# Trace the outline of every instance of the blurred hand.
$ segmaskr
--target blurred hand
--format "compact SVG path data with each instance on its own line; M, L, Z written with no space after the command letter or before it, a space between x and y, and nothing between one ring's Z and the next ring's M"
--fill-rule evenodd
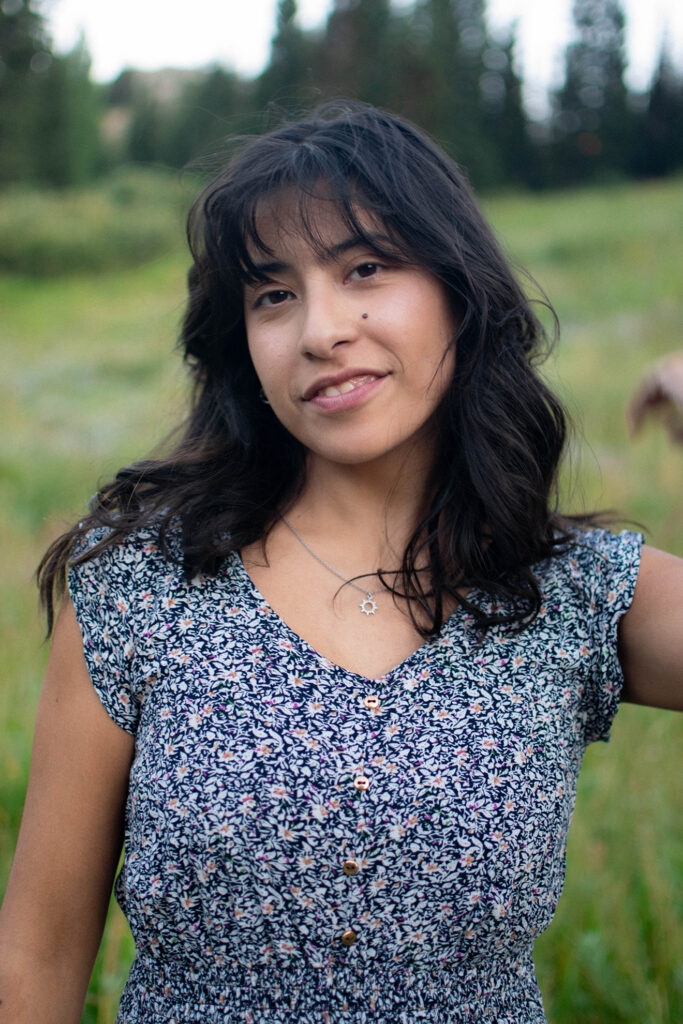
M633 434L640 428L645 417L652 414L658 417L665 427L673 441L683 444L683 349L662 359L646 372L628 407L627 416L629 430Z

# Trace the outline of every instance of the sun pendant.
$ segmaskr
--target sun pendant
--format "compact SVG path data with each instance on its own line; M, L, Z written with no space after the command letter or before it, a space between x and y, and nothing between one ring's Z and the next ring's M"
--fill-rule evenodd
M360 608L363 613L367 615L374 615L378 607L372 595L369 592L360 604Z

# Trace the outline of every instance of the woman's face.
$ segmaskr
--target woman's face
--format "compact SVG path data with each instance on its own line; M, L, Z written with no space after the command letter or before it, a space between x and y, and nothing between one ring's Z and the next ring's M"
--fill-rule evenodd
M254 251L252 257L264 280L245 287L245 318L250 357L275 417L317 458L347 465L368 463L409 448L431 459L431 421L453 371L455 323L444 286L428 271L382 258L369 244L352 236L331 201L314 200L311 209L314 232L326 253L315 252L299 222L295 197L285 195L263 204L257 219L258 234L273 254ZM381 236L383 231L368 217L362 228Z

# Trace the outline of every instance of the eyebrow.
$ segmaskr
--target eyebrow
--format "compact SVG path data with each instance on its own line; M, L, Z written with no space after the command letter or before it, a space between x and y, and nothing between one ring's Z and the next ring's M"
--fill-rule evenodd
M377 249L378 253L386 250L386 243L392 243L388 236L378 233L373 233L365 235L354 235L325 249L321 259L323 263L335 262L348 251L365 246L370 246ZM261 263L253 263L251 268L255 277L260 278L266 278L270 275L286 272L292 269L291 265L281 261L272 261Z

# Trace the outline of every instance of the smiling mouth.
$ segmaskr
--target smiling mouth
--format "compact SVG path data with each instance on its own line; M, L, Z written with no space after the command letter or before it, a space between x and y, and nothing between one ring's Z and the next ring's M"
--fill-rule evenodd
M324 387L317 391L313 397L332 397L342 395L348 393L365 384L378 379L377 375L360 375L362 376L353 377L336 385L331 385Z

